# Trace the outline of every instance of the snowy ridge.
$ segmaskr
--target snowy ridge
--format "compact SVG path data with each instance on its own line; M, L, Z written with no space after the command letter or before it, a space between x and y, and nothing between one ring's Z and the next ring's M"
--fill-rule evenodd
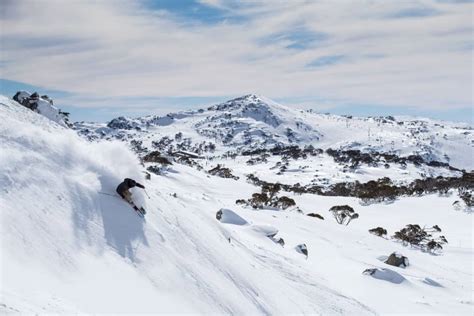
M215 143L219 151L224 152L230 150L244 151L259 148L269 148L279 145L309 145L323 149L356 149L368 152L394 153L401 156L416 154L424 157L428 160L444 162L460 169L470 170L474 169L474 163L472 159L474 142L474 132L471 126L461 123L454 123L423 119L413 119L393 117L379 117L359 118L316 113L289 108L260 96L248 95L203 109L176 113L161 117L153 116L131 119L123 117L111 121L108 125L82 122L75 124L75 128L82 134L92 139L112 138L141 140L149 150L154 150L151 141L167 136L173 139L177 131L181 131L184 137L195 143L206 141Z
M461 170L472 170L474 166L473 156L474 132L468 125L430 120L401 119L390 117L358 118L316 113L292 109L276 103L264 97L249 95L198 110L187 111L161 116L150 116L133 119L122 117L113 120L107 124L77 122L74 129L89 140L118 139L128 143L141 157L156 150L162 154L183 150L204 156L208 161L208 169L221 165L230 167L237 176L243 178L252 173L264 181L292 184L328 186L343 182L365 182L387 177L400 185L405 185L417 179L444 177L458 177L462 174L451 167ZM375 155L388 154L403 158L414 156L424 163L398 163L386 162L383 157L376 163L355 165L338 162L325 151L329 149L344 151L355 150ZM319 153L300 159L283 160L278 156L245 155L245 152L257 152L263 149L268 150L279 146L296 146L301 149L310 147L318 149Z
M324 221L295 212L267 209L256 211L234 204L236 199L249 197L260 189L244 181L218 178L184 165L174 164L162 175L146 180L136 155L122 142L88 142L74 133L4 97L0 102L0 137L2 152L0 156L1 252L0 311L28 313L204 313L231 314L341 314L360 315L382 313L435 313L472 314L472 219L470 214L454 211L451 205L456 197L431 196L403 198L392 204L359 205L358 199L289 194L304 213L317 212L324 216ZM382 226L392 233L410 223L430 226L439 224L449 241L442 254L435 256L368 233L368 229ZM138 189L134 191L135 199L149 211L145 221L135 215L128 205L112 195L116 185L127 175L145 184L149 199ZM190 130L183 129L183 139L188 133L201 138L192 128L197 121L195 112L169 118L175 123L156 126L141 119L136 120L140 129L125 129L124 138L147 140L150 130L167 128L177 122L189 120ZM331 206L351 204L361 216L349 226L338 225L327 211ZM386 265L381 258L395 251L410 258L410 266L405 269ZM119 135L124 131L103 126L104 135ZM303 243L308 247L308 258L294 249ZM374 277L361 274L366 268L380 268ZM285 239L284 248L267 235ZM224 209L220 222L215 218L219 209Z

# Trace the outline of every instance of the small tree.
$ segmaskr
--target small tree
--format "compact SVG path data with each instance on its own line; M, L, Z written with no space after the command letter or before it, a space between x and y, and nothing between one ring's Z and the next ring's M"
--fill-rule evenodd
M281 189L281 184L277 183L267 183L262 186L262 194L264 194L268 195L268 200L269 202L273 202L276 197L276 196Z
M252 208L257 209L261 209L266 205L267 205L268 200L268 196L264 193L254 193L253 195L252 193L252 198L248 200L249 203Z
M355 213L354 209L351 207L347 205L341 205L339 206L333 206L329 211L333 213L333 215L338 223L341 224L345 223L346 227L353 219L357 219L359 217L358 213Z
M425 244L425 249L429 252L436 252L436 250L441 250L443 249L442 245L448 243L448 242L444 235L443 237L442 235L434 239L432 239Z
M474 207L474 195L471 188L471 190L470 190L464 187L458 190L459 196L464 202L466 207L466 210L469 211L473 209Z

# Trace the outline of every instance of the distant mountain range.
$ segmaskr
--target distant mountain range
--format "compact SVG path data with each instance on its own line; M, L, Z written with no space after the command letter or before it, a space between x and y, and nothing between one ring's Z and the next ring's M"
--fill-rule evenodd
M261 96L251 94L203 109L173 113L163 116L147 116L138 118L118 117L107 123L76 122L73 128L90 140L105 139L119 139L134 143L141 142L142 151L152 151L155 144L164 138L165 147L161 146L161 150L175 147L186 138L187 148L199 152L199 144L205 142L214 143L217 154L232 151L240 153L244 151L290 145L311 146L325 150L329 148L341 150L359 150L363 152L378 152L389 153L401 156L417 155L428 161L439 161L461 169L470 170L474 168L473 154L474 140L474 129L467 124L439 121L428 119L417 119L402 117L363 117L342 116L316 113L310 110L300 110L287 107Z

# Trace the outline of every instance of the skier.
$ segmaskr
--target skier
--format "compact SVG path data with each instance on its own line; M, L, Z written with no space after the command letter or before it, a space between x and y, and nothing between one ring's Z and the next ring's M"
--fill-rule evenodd
M138 183L134 180L129 178L125 178L123 182L119 184L116 190L117 193L126 201L133 206L135 210L139 210L135 205L132 200L132 193L128 190L136 186L143 189L146 187L139 183Z

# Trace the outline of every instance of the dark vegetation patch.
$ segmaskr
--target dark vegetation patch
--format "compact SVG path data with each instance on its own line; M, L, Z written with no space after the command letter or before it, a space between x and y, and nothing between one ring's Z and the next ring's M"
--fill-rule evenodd
M230 178L236 180L240 179L239 178L239 177L232 174L232 170L230 168L222 167L219 163L216 167L209 170L208 171L209 174L221 177L222 178Z
M277 195L281 189L281 185L277 183L275 184L271 184L263 185L260 193L254 193L251 198L246 200L242 199L236 200L236 204L250 206L255 209L261 209L265 207L271 207L283 209L286 209L292 206L297 206L294 200L286 196L279 196Z
M166 157L162 156L160 152L158 151L153 151L144 156L142 159L143 162L147 162L147 163L151 162L158 163L162 165L170 165L173 163Z
M438 225L434 225L433 227L429 228L421 227L416 224L409 224L404 228L399 231L395 232L392 238L401 241L405 245L409 245L413 247L417 247L424 251L434 253L438 251L443 249L442 245L448 243L447 239L443 235L437 236L433 235L442 232Z
M301 158L305 159L309 156L316 156L323 153L323 150L314 148L312 145L306 146L303 148L295 145L293 146L288 146L278 145L270 149L262 148L251 150L247 150L240 153L244 156L259 156L266 155L280 156L297 160Z
M469 205L473 205L474 201L473 193L474 187L474 172L463 172L462 177L445 177L441 176L422 179L417 179L406 185L396 185L388 178L382 178L375 181L374 180L364 183L356 182L343 182L332 185L328 187L312 184L303 186L298 183L293 185L279 184L282 190L300 194L305 193L316 194L326 196L337 196L356 197L361 199L366 202L375 202L392 201L401 196L408 196L438 193L444 194L452 189L458 189L461 198ZM253 174L247 175L247 180L257 186L271 185L272 183L261 180Z
M375 152L363 152L359 150L337 150L329 148L325 151L329 155L337 162L343 164L348 164L352 169L362 164L373 166L378 166L379 164L396 163L406 166L409 162L417 166L425 165L433 167L444 167L454 171L460 171L460 170L451 166L447 163L432 160L428 160L419 155L410 155L405 157L401 157L394 154Z

